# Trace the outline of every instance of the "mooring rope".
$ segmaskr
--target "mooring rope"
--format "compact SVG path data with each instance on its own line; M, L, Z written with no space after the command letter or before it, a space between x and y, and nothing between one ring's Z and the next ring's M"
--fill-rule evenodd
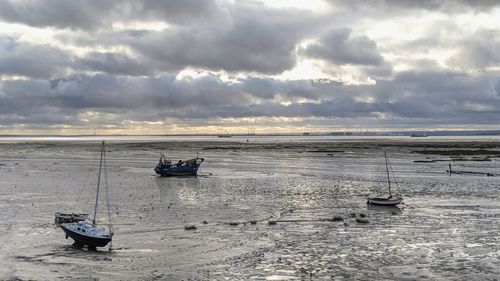
M104 187L106 195L107 210L109 223L108 226L111 237L113 236L113 230L111 216L111 211L110 202L109 189L107 172L106 157L106 153L104 150L104 159L103 163L104 173ZM110 252L112 249L112 244L113 240L111 238L109 249Z
M90 158L90 164L91 164L87 171L88 172L82 185L78 188L77 193L77 197L75 205L76 209L76 211L81 212L88 212L89 209L90 211L90 200L91 196L90 189L88 188L90 184L90 179L94 178L92 176L91 178L91 173L96 171L92 168L96 166L99 160L97 154Z
M111 236L113 232L112 230L112 226L111 213L110 202L109 189L107 173L106 158L106 152L104 152L104 183L106 195L107 207L108 216L109 222L109 228Z

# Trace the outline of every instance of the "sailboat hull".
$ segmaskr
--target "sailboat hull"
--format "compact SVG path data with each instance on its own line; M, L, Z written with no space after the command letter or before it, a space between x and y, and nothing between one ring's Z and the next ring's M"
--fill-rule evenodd
M79 244L84 245L99 247L105 247L110 241L111 243L112 237L109 235L104 235L100 234L96 235L86 235L80 232L73 229L74 228L69 225L71 224L62 224L60 226L66 234L68 238L69 237Z
M195 176L197 175L198 167L200 166L194 166L174 167L163 167L158 165L155 169L156 173L162 176Z
M390 206L395 206L400 204L404 200L401 198L368 198L367 200L367 204L377 205Z

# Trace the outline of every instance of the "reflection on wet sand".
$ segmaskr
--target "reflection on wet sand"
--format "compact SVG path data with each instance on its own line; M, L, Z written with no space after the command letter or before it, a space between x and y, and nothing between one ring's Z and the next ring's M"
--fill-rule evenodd
M155 181L160 191L160 197L162 202L168 199L172 199L172 192L175 192L175 198L185 204L196 205L198 204L200 199L198 195L198 190L200 186L200 182L198 178L194 176L195 177L172 177L168 178L156 177Z

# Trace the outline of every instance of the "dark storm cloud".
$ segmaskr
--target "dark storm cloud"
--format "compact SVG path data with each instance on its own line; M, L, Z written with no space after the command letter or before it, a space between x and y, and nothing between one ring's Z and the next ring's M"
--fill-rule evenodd
M231 88L217 78L212 76L202 77L198 79L176 80L174 76L166 75L156 78L120 78L108 75L97 75L93 76L76 76L69 79L62 79L50 81L32 80L25 81L21 80L9 81L4 81L1 89L4 94L0 97L2 106L2 112L8 111L13 112L17 110L26 110L30 107L36 107L44 105L60 108L86 109L90 108L103 109L111 108L124 109L129 109L163 107L172 107L172 108L209 105L213 104L222 105L243 104L249 102L245 95L231 92Z
M98 52L91 52L76 61L76 67L80 67L83 70L97 71L117 75L141 76L142 75L151 75L157 72L155 64L146 62L143 58L136 58L134 59L124 54L114 53L108 52L104 53Z
M123 1L103 0L74 1L58 0L43 0L39 1L27 0L7 0L5 1L0 1L0 19L9 22L21 23L32 26L41 27L49 27L80 29L94 29L104 24L108 24L113 17L113 11L120 5L125 3Z
M11 75L24 76L38 78L49 78L55 75L60 75L64 68L70 66L71 61L66 53L56 48L44 45L34 45L18 42L12 38L0 36L0 75Z
M137 9L135 13L139 19L144 17L168 21L170 22L187 23L194 20L194 21L205 20L218 14L220 8L214 0L184 0L180 1L176 0L145 0L143 1L133 1L134 5Z
M383 62L383 58L378 51L376 43L365 36L353 36L352 31L348 28L341 28L331 30L326 34L316 43L311 44L303 50L306 55L313 58L317 58L326 60L334 64L375 65L379 65Z
M208 0L185 0L181 1L167 0L163 1L157 0L95 0L77 1L55 0L40 0L36 1L30 0L7 0L5 1L0 1L0 19L9 22L21 23L32 26L39 27L50 27L89 30L94 30L99 28L108 27L115 21L122 22L127 22L131 20L144 20L144 19L178 23L202 20L216 14L218 7L214 1Z
M80 8L86 11L96 10L95 16L102 19L94 21L90 16L85 20L76 18L73 22L71 16L65 16L66 25L62 19L49 17L34 26L54 26L60 28L75 28L71 32L59 30L54 36L56 40L55 44L64 44L88 50L119 49L128 48L133 54L127 54L116 51L91 51L75 61L69 68L75 72L88 70L113 74L137 76L179 71L188 67L202 68L216 71L223 70L229 72L256 72L266 74L278 74L294 67L297 61L297 45L314 30L320 28L323 19L306 10L289 9L283 10L270 8L260 3L245 2L201 1L127 1L110 2L101 7L95 2L79 2ZM117 22L126 26L131 21L143 22L158 21L168 23L168 27L161 30L112 29L110 23ZM65 5L59 6L49 2L51 7L66 15ZM4 2L3 5L21 6L27 3L21 2ZM46 13L41 8L36 17L43 17ZM34 9L45 2L36 2ZM23 23L32 24L27 19ZM28 14L20 17L29 18Z
M223 70L231 72L245 71L267 73L280 73L293 67L296 62L295 46L317 22L310 13L295 11L266 10L259 7L260 6L240 6L231 12L231 17L228 22L216 23L212 25L198 25L178 27L161 31L153 31L142 35L144 36L129 38L129 44L136 51L152 60L161 62L170 67L170 70L181 69L187 66L192 66L215 70Z
M326 1L337 7L347 7L352 9L373 8L379 9L383 14L384 12L391 13L388 9L403 10L405 9L410 10L440 10L446 13L468 10L483 11L491 9L500 6L499 2L495 0L422 0L418 1L410 0L353 0L349 1L337 0L328 0Z
M4 120L15 120L15 116L22 116L23 123L42 122L37 120L49 120L60 113L62 123L72 119L74 124L78 123L78 114L87 111L110 113L126 118L140 117L142 121L158 121L170 118L203 119L219 117L229 118L250 117L348 118L378 118L382 114L390 118L431 119L440 124L458 122L489 124L500 117L500 96L498 95L499 79L492 77L477 78L462 73L446 72L409 72L399 73L392 80L378 80L376 85L344 85L337 83L329 83L305 81L279 81L271 79L252 78L242 79L236 82L225 82L214 76L179 79L169 75L153 78L119 78L107 75L81 76L55 81L3 81L0 90L0 114ZM296 101L296 97L307 97L305 101ZM41 118L45 111L48 118Z

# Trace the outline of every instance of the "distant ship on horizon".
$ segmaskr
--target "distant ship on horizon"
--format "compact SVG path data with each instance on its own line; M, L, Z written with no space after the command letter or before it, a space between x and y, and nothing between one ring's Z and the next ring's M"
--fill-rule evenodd
M426 133L415 133L411 134L411 137L428 137L428 134Z

